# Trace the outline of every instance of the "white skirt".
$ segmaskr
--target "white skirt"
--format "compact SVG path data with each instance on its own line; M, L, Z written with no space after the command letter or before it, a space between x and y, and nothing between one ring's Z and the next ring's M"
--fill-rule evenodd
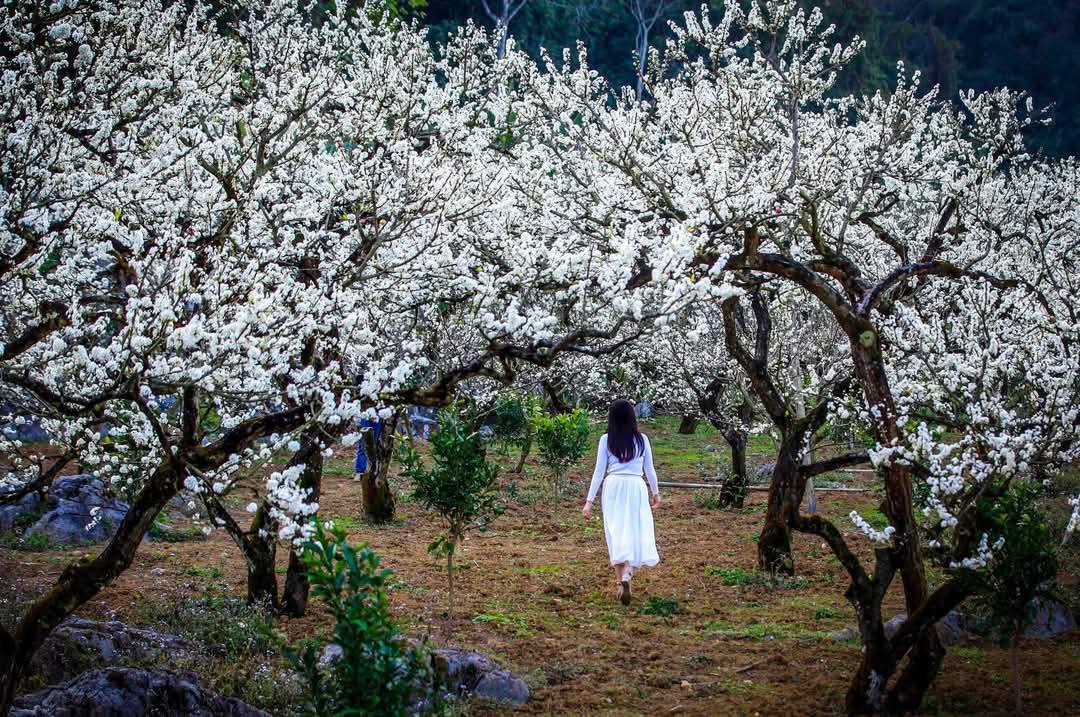
M611 565L627 562L633 567L657 565L659 558L655 543L653 518L648 499L648 491L645 483L640 475L614 473L606 476L603 483L601 500L605 534Z

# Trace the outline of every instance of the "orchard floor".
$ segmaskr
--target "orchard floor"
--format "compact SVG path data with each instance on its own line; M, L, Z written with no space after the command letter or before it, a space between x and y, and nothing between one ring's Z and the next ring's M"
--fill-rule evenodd
M440 528L436 519L414 504L399 501L397 522L384 526L367 525L359 519L360 489L351 478L350 460L340 457L328 462L321 515L344 522L353 540L369 542L395 574L391 603L409 635L487 652L526 679L534 694L530 703L515 710L476 703L464 708L467 714L758 715L841 715L847 679L859 662L859 643L834 641L829 634L854 624L853 610L842 598L847 583L841 567L820 541L796 535L794 546L799 579L770 585L753 570L765 494L755 492L741 511L718 511L698 505L691 490L667 489L655 520L662 563L635 576L633 604L626 608L614 600L614 581L607 566L601 518L585 521L579 513L587 466L574 475L572 497L555 500L535 465L518 481L517 498L484 532L472 532L461 553L454 616L446 616L446 571L425 550ZM128 571L79 612L84 616L113 618L138 623L148 603L180 603L213 588L244 595L244 562L234 546L220 530L205 540L173 543L145 542ZM989 643L950 648L943 672L926 698L924 715L1013 714L1009 653ZM1027 641L1020 648L1024 701L1028 715L1080 715L1080 631L1051 640ZM676 436L672 420L649 424L661 479L697 480L719 454L703 451L705 444L723 445L705 428L692 437ZM0 563L12 595L28 595L45 587L79 551L32 552L2 548ZM819 511L835 520L866 553L867 543L854 535L847 514L854 509L871 513L878 502L873 493L819 493ZM279 621L275 626L294 640L325 631L329 621L316 604L304 619ZM1074 546L1060 581L1074 598L1078 587ZM902 597L896 589L887 599L888 615L902 610ZM757 445L752 462L767 462L766 447ZM271 664L268 674L280 674L281 664Z

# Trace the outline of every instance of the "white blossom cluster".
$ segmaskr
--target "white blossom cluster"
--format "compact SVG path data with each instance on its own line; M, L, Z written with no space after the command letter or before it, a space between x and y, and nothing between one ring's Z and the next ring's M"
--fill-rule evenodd
M855 527L873 543L881 545L890 543L895 532L894 526L886 526L883 530L879 531L872 526L856 511L851 511L849 517Z

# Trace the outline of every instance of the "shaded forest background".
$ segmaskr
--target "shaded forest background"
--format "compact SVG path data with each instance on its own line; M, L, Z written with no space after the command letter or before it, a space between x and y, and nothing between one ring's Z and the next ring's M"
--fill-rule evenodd
M895 82L897 60L922 71L924 87L939 84L947 97L954 98L960 90L973 89L979 91L1001 86L1029 91L1038 107L1051 106L1052 125L1035 129L1031 135L1034 146L1051 156L1080 155L1080 83L1076 82L1080 66L1080 0L810 0L803 4L821 6L829 22L836 24L839 38L846 39L856 34L867 40L866 51L843 77L839 92L888 90ZM642 21L657 17L648 35L648 45L659 48L670 33L666 22L702 5L698 0L488 0L441 0L396 0L429 27L436 40L470 19L492 28L494 18L520 7L508 26L518 45L535 56L542 45L555 54L581 39L589 46L590 63L616 85L633 84L635 76L633 53ZM719 8L720 1L706 2Z

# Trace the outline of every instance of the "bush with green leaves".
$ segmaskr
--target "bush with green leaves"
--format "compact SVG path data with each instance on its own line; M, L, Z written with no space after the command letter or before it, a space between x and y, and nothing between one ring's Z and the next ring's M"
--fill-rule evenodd
M330 643L313 638L285 650L286 656L307 683L306 712L315 715L406 715L414 705L420 678L426 674L427 668L423 653L406 642L391 614L387 592L391 569L380 569L380 558L366 545L349 546L344 529L335 525L329 534L321 523L317 523L313 537L304 543L302 555L313 596L322 600L335 621Z
M521 397L515 396L505 397L496 404L494 411L493 429L496 441L500 443L506 453L511 446L517 446L520 450L518 462L513 472L521 474L525 462L532 449L535 438L534 427L534 418L543 414L543 400L538 396L529 394Z
M570 413L551 416L540 414L533 417L532 422L541 461L548 469L556 495L561 495L566 476L570 469L582 460L589 446L589 412L579 407Z
M978 524L987 527L988 540L998 543L990 563L981 570L961 569L961 577L973 584L975 591L974 604L984 612L1003 646L1012 646L1015 711L1021 713L1019 674L1017 646L1024 629L1033 621L1035 614L1033 599L1051 595L1058 571L1055 537L1038 505L1041 486L1033 481L1014 482L1000 497L985 496L977 502Z
M484 445L471 417L452 409L444 409L438 415L438 427L430 436L432 467L427 469L411 445L406 448L404 456L405 474L413 480L412 499L428 509L436 511L442 518L445 530L429 545L428 550L433 556L446 558L448 581L448 611L453 614L453 580L455 551L469 529L486 526L500 511L498 486L496 482L498 466L487 461Z
M503 452L507 452L510 447L516 445L522 445L526 438L528 431L528 421L525 404L518 395L507 395L499 398L492 410L491 417L491 425L494 440L500 447Z

